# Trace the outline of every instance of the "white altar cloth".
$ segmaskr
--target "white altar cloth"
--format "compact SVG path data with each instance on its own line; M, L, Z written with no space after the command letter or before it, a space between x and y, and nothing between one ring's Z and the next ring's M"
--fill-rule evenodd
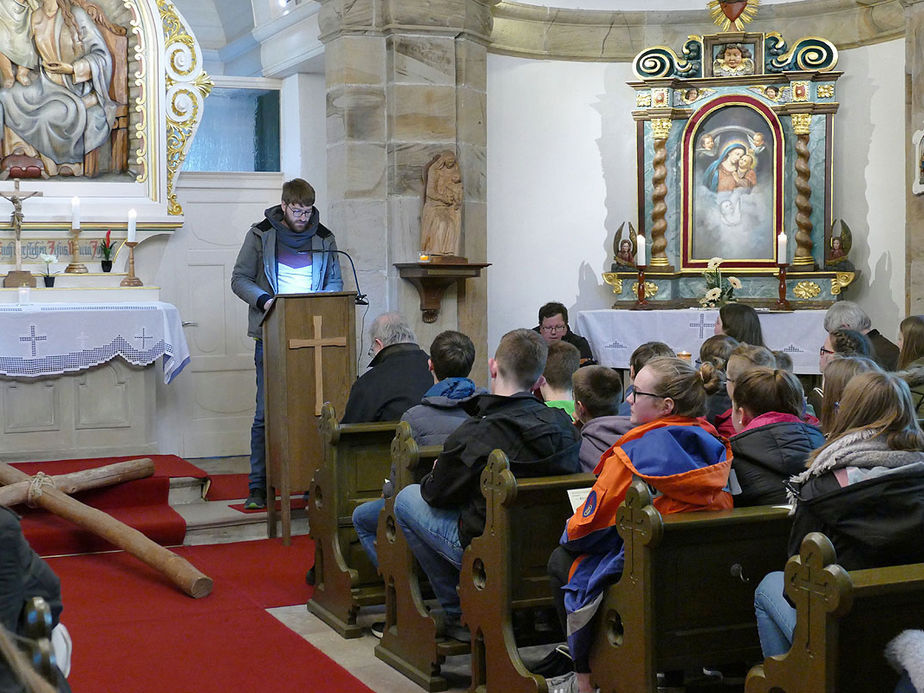
M663 341L676 351L684 350L691 353L694 360L698 358L701 342L714 334L713 328L718 314L717 310L678 309L641 311L625 310L579 311L574 331L588 339L597 362L608 367L628 369L631 354L642 342ZM793 360L795 372L799 374L819 374L819 351L827 335L823 325L825 310L801 310L793 312L758 311L765 342L770 349L785 351Z
M178 311L172 304L161 302L139 303L86 304L74 303L0 305L0 374L15 377L38 377L80 371L106 362L118 356L133 365L147 366L163 355L164 383L170 383L188 362L190 355Z

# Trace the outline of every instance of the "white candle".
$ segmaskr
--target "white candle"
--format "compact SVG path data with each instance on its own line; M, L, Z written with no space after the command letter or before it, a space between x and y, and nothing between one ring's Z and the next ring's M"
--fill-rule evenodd
M787 245L787 239L785 232L781 232L778 236L777 250L778 262L779 265L788 264Z
M72 211L72 228L76 229L80 229L81 226L80 221L80 201L79 197L75 196L71 199Z
M636 261L637 265L644 266L646 265L646 240L644 234L637 234L637 254Z
M135 209L130 209L128 213L127 242L136 242L136 220L137 214Z

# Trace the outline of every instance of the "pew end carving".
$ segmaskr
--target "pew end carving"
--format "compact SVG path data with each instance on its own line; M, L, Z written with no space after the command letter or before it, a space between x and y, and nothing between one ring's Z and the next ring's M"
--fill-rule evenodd
M835 548L823 533L811 532L804 538L798 555L790 557L785 566L784 581L786 595L796 608L796 623L792 648L784 655L767 658L749 672L746 682L746 693L796 693L803 691L825 693L892 692L900 677L887 663L883 655L886 644L903 630L924 625L924 564L912 564L846 572L837 562Z
M753 606L753 592L760 579L784 561L791 522L786 509L767 506L720 511L678 513L662 516L654 506L647 484L635 478L617 515L618 531L625 544L625 567L621 579L607 589L597 617L596 632L590 656L591 676L600 690L622 693L657 693L657 672L759 660L760 652Z
M315 586L313 595L308 604L308 610L323 620L344 638L360 637L364 629L355 622L360 607L383 603L384 589L380 577L360 544L352 523L352 512L358 504L381 497L382 482L389 472L391 442L398 422L339 424L333 405L324 403L319 424L322 438L323 458L312 479L307 510L311 535L315 543Z
M392 463L395 469L394 495L386 499L377 530L377 548L380 572L385 586L385 627L382 639L375 649L376 657L390 665L427 691L445 691L449 686L448 680L439 673L445 657L467 653L470 647L465 643L445 638L441 634L442 625L430 612L425 602L429 594L429 586L395 518L394 501L398 491L413 483L418 483L425 473L429 471L442 450L442 446L418 446L408 422L400 422L391 446Z
M565 522L572 513L567 490L592 486L596 478L591 474L580 474L516 479L510 470L507 457L501 450L494 450L481 477L481 488L486 500L486 522L483 534L474 538L463 554L459 588L463 619L472 633L472 692L499 691L536 693L547 689L542 676L529 672L518 653L513 624L514 611L554 606L547 571L548 556L557 547Z

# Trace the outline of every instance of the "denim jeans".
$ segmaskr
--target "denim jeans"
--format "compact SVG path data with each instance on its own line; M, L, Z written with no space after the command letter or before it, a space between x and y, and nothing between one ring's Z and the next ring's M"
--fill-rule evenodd
M448 618L457 620L461 614L460 602L457 590L459 579L463 548L460 543L458 529L460 511L456 509L436 508L429 505L421 496L419 483L405 487L396 497L394 509L397 521L403 532L411 549L429 580L437 597Z
M379 515L385 505L385 499L381 498L363 503L355 508L352 517L353 524L363 548L368 555L374 566L378 569L376 538Z
M786 654L791 648L796 620L796 611L784 598L784 574L780 571L768 573L755 590L755 610L759 637L764 657Z
M251 431L251 450L250 463L251 469L248 481L248 486L250 491L257 489L266 490L266 457L265 434L264 399L263 346L263 340L258 338L255 342L254 355L254 362L256 370L256 398L255 413Z

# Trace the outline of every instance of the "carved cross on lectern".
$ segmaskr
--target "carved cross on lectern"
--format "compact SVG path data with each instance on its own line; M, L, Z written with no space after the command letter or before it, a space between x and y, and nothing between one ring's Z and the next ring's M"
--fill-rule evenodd
M322 375L323 359L322 348L327 347L347 347L346 337L322 337L322 315L312 315L313 327L313 339L290 339L288 343L288 349L314 348L315 393L316 401L314 415L320 416L322 406L325 400L323 393L323 379Z

